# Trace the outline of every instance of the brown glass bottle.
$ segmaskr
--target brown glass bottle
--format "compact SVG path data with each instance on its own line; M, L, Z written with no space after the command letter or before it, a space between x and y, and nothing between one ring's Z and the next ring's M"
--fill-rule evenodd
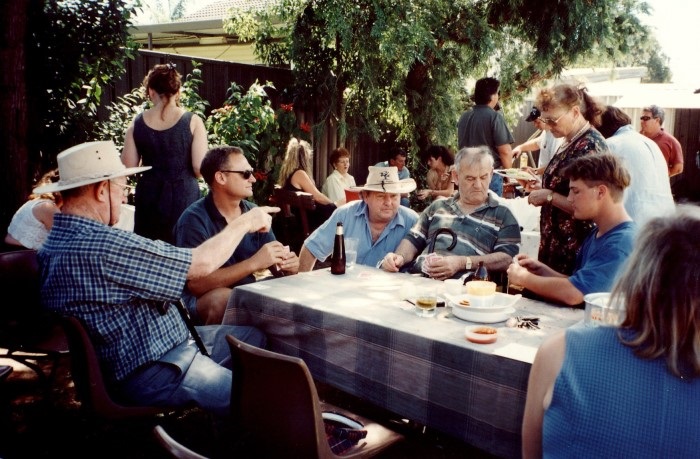
M484 261L480 261L477 268L475 272L472 280L479 280L488 281L490 280L489 276L488 271L484 265Z
M338 222L336 228L336 233L335 235L333 252L331 258L331 264L330 269L332 274L345 274L346 266L346 259L344 243L343 227L342 222Z

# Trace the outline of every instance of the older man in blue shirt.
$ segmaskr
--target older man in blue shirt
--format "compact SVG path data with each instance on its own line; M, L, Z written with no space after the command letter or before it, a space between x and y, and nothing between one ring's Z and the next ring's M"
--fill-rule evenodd
M299 271L310 271L318 260L324 261L332 253L336 224L342 221L345 237L358 238L357 263L374 267L381 261L385 254L394 250L398 244L418 219L418 214L409 208L400 205L400 197L402 193L408 193L416 189L416 183L412 178L400 180L397 167L384 167L370 166L366 185L355 189L361 190L362 200L351 202L339 208L318 228L306 239L300 253Z
M229 349L223 336L230 334L255 346L264 346L266 337L253 327L213 326L196 328L193 334L199 334L208 351L208 357L193 344L185 319L171 303L179 301L186 281L206 276L223 264L246 234L269 231L272 218L267 214L279 208L258 208L252 210L211 238L194 248L180 248L112 227L119 219L121 205L127 198L126 176L146 171L151 167L125 168L112 141L84 143L65 151L57 156L60 181L34 189L38 193L61 191L64 203L43 246L38 253L41 275L41 293L44 306L58 313L79 318L84 324L95 347L108 384L116 396L128 404L175 407L184 407L193 403L218 415L229 416L232 378Z

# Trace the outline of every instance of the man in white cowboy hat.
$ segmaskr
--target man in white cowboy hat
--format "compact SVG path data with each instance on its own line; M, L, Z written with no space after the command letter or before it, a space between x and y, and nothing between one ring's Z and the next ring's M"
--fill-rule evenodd
M395 252L388 253L382 261L382 268L390 272L409 270L413 272L423 272L430 277L441 280L460 277L466 271L474 270L482 260L489 271L505 271L519 250L520 236L519 224L508 208L499 204L495 196L489 193L489 186L493 171L494 159L488 146L462 148L456 155L454 177L458 184L458 193L453 197L435 201L423 211L417 223L401 242ZM427 255L433 252L439 256L431 256L430 263L423 264Z
M188 329L184 317L172 303L179 301L186 281L206 276L224 263L247 233L270 230L270 213L280 209L262 207L253 209L196 248L181 248L111 227L119 220L120 208L128 193L127 176L149 169L145 167L125 168L112 141L81 143L59 154L57 158L60 181L34 189L37 193L61 192L64 202L61 212L54 217L54 224L38 255L42 275L41 292L44 306L60 314L80 318L89 332L113 394L127 404L178 407L195 404L218 415L228 416L232 376L228 360L230 355L224 336L231 333L256 346L265 346L265 337L259 330L249 327L213 326ZM191 337L201 339L208 347L211 358L204 355L191 341Z
M358 238L357 264L376 266L387 252L393 251L401 240L418 219L418 214L409 208L400 205L401 194L415 190L416 184L412 178L400 180L397 167L384 167L370 166L366 184L355 189L361 192L361 200L353 201L335 210L333 214L306 239L300 252L299 271L310 271L318 260L324 261L332 252L337 222L342 222L345 237Z

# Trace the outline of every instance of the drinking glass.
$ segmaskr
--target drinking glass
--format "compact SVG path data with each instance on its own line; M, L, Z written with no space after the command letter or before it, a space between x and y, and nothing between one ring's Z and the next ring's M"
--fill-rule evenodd
M435 316L437 307L437 290L435 286L426 287L418 287L417 292L417 296L415 302L415 314L421 317L431 317Z
M353 268L356 262L357 256L357 251L359 242L359 238L351 238L347 237L344 238L346 259L346 270L349 270Z

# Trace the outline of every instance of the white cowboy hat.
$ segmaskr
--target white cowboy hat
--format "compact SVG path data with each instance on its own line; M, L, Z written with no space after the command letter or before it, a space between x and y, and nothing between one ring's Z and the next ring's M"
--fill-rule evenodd
M410 178L399 180L398 173L398 168L394 166L385 167L373 166L368 167L369 172L365 186L355 187L352 191L358 191L362 190L373 191L388 193L408 193L416 189L416 183L414 179Z
M35 188L33 192L38 194L56 192L119 177L131 175L151 169L151 166L126 168L122 161L114 143L110 141L94 141L80 144L63 151L57 157L58 168L60 181Z

